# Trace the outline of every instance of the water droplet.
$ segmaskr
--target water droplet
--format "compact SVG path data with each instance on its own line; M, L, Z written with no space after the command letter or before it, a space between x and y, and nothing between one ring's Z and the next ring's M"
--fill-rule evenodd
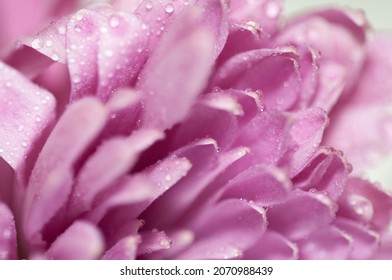
M75 25L74 30L77 32L81 32L82 30L81 26L79 25Z
M3 235L4 239L9 239L11 236L11 231L9 229L5 229L3 232Z
M76 84L80 82L81 80L82 79L78 76L74 76L72 79L72 82Z
M83 20L83 14L79 12L79 13L76 14L76 19L80 21Z
M36 122L40 122L41 120L42 119L38 116L35 118Z
M185 0L184 3L185 6L188 6L189 4L189 0Z
M1 147L0 149L0 153L3 153L4 151Z
M166 175L165 179L167 180L165 181L170 181L171 179L171 175Z
M105 27L101 27L100 30L101 33L107 33L108 31L109 30Z
M26 141L24 141L21 143L22 147L27 147L28 145Z
M120 24L119 18L116 16L112 16L109 21L110 26L114 28L119 26Z
M362 196L354 194L350 196L349 196L348 200L349 204L352 208L356 214L362 217L367 220L371 220L373 216L373 206L371 202L366 198Z
M168 14L172 14L174 11L174 7L173 5L169 3L170 4L167 4L165 8L165 12Z
M57 29L58 33L61 35L65 35L66 33L66 27L62 25L60 25Z
M51 56L51 59L55 61L58 61L59 60L59 56L55 53L54 52Z
M38 49L42 48L42 44L41 40L37 38L38 39L34 39L31 44L32 48L37 49Z
M45 45L48 47L52 47L53 45L53 41L50 39L49 39L45 41Z
M23 125L19 125L17 129L18 132L22 132L24 128L24 126Z
M151 1L147 1L149 2L146 2L145 7L147 11L148 9L148 11L152 9L153 7L153 5Z

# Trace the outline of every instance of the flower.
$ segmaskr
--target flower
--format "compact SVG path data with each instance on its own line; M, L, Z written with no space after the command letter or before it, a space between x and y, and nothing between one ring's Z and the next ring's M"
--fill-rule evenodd
M34 35L23 39L25 45L7 51L2 43L4 58L0 66L0 259L7 259L371 259L392 257L391 217L392 213L392 197L380 187L360 177L369 162L369 153L390 151L392 121L386 111L392 84L384 81L392 63L387 59L392 36L372 34L362 13L353 10L332 8L306 14L284 24L281 15L281 2L277 0L244 1L194 0L172 1L122 0L107 4L95 4L59 18ZM24 29L13 37L26 35Z

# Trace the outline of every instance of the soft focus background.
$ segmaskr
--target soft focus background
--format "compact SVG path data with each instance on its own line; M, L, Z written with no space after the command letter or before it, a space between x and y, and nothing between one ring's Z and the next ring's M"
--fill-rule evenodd
M334 5L347 6L364 10L367 17L373 29L392 32L392 0L342 0L338 1L324 0L285 0L285 12L286 16L290 17L307 10L330 5ZM369 171L364 175L373 182L379 182L384 187L392 192L392 155L391 155L375 167L369 169ZM392 112L392 106L391 108L391 114Z

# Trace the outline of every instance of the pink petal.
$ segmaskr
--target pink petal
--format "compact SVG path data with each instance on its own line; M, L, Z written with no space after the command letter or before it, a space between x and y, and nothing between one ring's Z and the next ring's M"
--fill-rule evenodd
M49 2L45 0L33 0L28 2L21 0L17 0L13 1L2 1L0 4L0 18L3 20L0 28L0 57L7 53L8 49L15 46L16 40L31 34L41 27L45 24L57 17L66 14L74 9L77 3L75 0L65 1L58 0Z
M346 83L344 88L349 89L355 86L358 75L361 69L364 56L364 46L367 28L366 19L361 11L345 9L336 9L332 8L315 12L309 13L297 18L292 22L290 22L275 40L277 45L288 44L303 45L307 45L321 52L320 66L334 64L343 67L343 76Z
M137 250L137 255L142 255L146 254L147 255L156 252L156 251L165 250L169 249L173 243L173 242L163 231L159 232L158 230L151 230L153 231L143 232L141 234L141 242Z
M186 215L190 215L194 211L198 211L201 206L205 204L208 200L201 197L199 202L194 202L200 195L217 176L231 164L243 156L246 152L242 148L225 153L219 154L216 146L216 142L211 139L205 139L195 142L175 152L175 155L187 158L192 166L192 168L187 175L150 206L143 215L150 225L159 228L175 223L178 227L178 219L182 218L185 222L187 219ZM208 192L207 196L211 199L211 194ZM164 216L161 209L165 209Z
M189 249L182 253L176 258L185 259L224 259L240 257L244 251L251 247L262 235L266 228L265 214L264 210L244 201L233 199L225 200L198 216L196 221L190 221L190 227L195 233L196 239Z
M392 62L388 59L384 58L391 56L392 38L389 34L376 36L370 40L367 53L367 59L355 90L351 91L349 97L337 105L336 109L331 114L331 125L326 132L326 136L325 143L339 148L345 151L348 159L355 167L354 172L359 175L367 165L376 163L392 150L392 119L387 110L386 104L390 104L391 100L390 94L392 90L392 84L387 74L392 70ZM356 126L359 122L362 126ZM346 135L350 135L349 139Z
M77 177L69 207L69 216L75 216L91 209L94 200L98 194L106 189L116 180L130 171L136 162L141 152L150 146L162 136L158 131L150 130L135 131L129 138L118 137L114 137L108 140L98 147L97 151L90 157L81 169ZM110 170L107 166L111 166Z
M136 258L136 254L138 245L140 242L140 237L131 235L131 236L126 237L117 242L114 246L105 252L102 258L102 259L107 260L132 260Z
M328 125L328 118L325 112L319 108L312 108L293 114L289 120L291 123L289 134L290 139L287 144L287 149L284 156L279 160L279 166L287 168L289 177L293 177L304 168L312 156L322 139L325 127Z
M352 238L341 230L337 228L332 226L328 226L320 229L312 233L309 237L298 242L300 257L302 259L326 260L343 259L347 259L349 256L352 249Z
M373 255L373 254L379 246L379 234L365 226L361 225L361 224L351 220L340 218L338 218L334 223L337 227L352 238L352 249L350 255L350 259L367 259Z
M87 216L90 221L98 222L111 210L117 207L126 205L130 205L144 202L156 196L156 192L155 187L148 177L144 175L137 175L133 176L125 176L118 181L108 190L99 195L96 199L96 206L92 210L87 213Z
M378 229L382 231L387 229L390 223L392 216L392 199L390 195L377 186L363 179L356 177L351 177L348 181L344 192L339 201L339 215L344 217L368 224L374 225Z
M269 228L275 230L293 240L298 240L307 237L314 231L323 226L327 225L332 222L335 217L336 206L330 198L322 194L299 192L295 191L290 199L283 203L269 208L267 213L267 217L269 224Z
M346 187L348 175L352 168L350 164L346 162L341 153L332 148L322 147L316 152L308 165L297 175L293 179L295 186L304 190L316 191L317 190L328 194L332 199L337 200L341 195Z
M231 145L237 135L238 127L237 115L241 114L242 110L239 104L232 98L219 93L207 95L191 109L188 116L179 126L174 133L173 147L177 148L188 144L194 140L209 137L213 138L221 150L227 150Z
M275 49L261 49L249 51L236 55L223 64L217 71L213 79L212 86L220 87L225 89L232 88L244 90L249 88L255 90L260 90L263 92L266 105L274 108L283 109L289 109L296 101L300 93L300 74L297 61L298 55L295 48L289 46ZM290 94L287 92L290 87Z
M253 259L254 260L287 260L298 259L298 248L296 244L290 241L280 234L276 232L271 230L267 230L257 242L252 247L245 251L243 259L249 260Z
M10 260L18 258L17 246L16 233L15 223L13 215L9 208L4 204L0 202L0 260Z
M0 158L0 201L7 205L12 205L13 195L14 192L15 175L13 170L4 160Z
M245 199L249 201L254 201L256 205L268 206L283 202L287 198L292 187L291 182L281 170L272 167L254 166L242 172L232 179L224 186L225 190L222 198L236 198Z
M94 99L88 98L74 104L68 108L52 132L38 158L32 173L26 193L23 212L24 212L23 224L25 237L28 242L35 242L34 237L42 228L65 203L71 191L74 173L74 165L102 129L106 122L108 113L102 105Z
M52 95L45 90L33 84L13 69L0 62L0 108L1 114L0 129L2 132L0 135L0 156L15 170L19 180L24 183L29 172L32 164L31 162L42 145L43 139L41 138L46 136L46 130L51 128L52 122L55 116L55 101Z
M49 259L78 260L97 259L102 254L104 247L104 241L100 231L95 226L83 221L76 221L62 234L56 239L45 254L45 257Z
M211 61L213 57L214 45L214 38L210 31L203 26L194 27L199 22L201 15L199 11L192 9L177 19L163 39L158 47L149 59L142 72L137 87L142 92L144 108L142 119L142 126L147 127L165 129L169 128L184 118L193 104L197 96L206 84L211 67Z
M198 9L202 14L199 19L199 25L209 29L216 39L213 59L217 57L222 49L226 41L228 25L224 8L220 0L199 0L173 1L167 0L159 1L143 0L134 13L145 23L149 30L150 37L149 44L149 49L154 50L160 43L161 37L167 37L166 30L170 30L174 21L181 21L185 19L187 21L185 16L189 11ZM189 30L194 29L197 25L190 28ZM180 20L177 18L183 18Z
M229 3L228 17L231 23L243 23L248 21L254 21L261 28L265 30L267 34L271 35L275 33L279 27L280 15L282 11L282 4L280 0L256 0L258 1L250 0L234 0Z

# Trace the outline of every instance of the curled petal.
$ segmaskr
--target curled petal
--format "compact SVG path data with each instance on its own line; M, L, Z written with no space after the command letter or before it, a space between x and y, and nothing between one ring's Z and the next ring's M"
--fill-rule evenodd
M178 258L183 259L220 259L239 258L243 253L243 251L251 247L262 235L266 228L265 214L264 210L241 200L233 199L225 200L208 210L195 221L190 224L191 229L195 232L196 237L195 241L189 249L179 255Z
M138 246L140 242L140 238L141 237L132 235L127 237L126 237L117 242L115 245L105 252L102 258L102 259L107 260L132 260L136 258L136 254Z
M291 182L281 170L271 167L256 166L250 168L247 170L242 172L231 180L224 186L225 190L222 198L240 198L255 202L257 205L268 206L281 203L288 197L292 187Z
M157 131L151 130L140 131L136 131L128 138L112 138L103 143L94 154L90 157L82 168L77 178L77 181L73 190L73 194L70 203L70 215L76 215L86 211L90 210L95 197L101 192L110 186L113 182L121 177L133 167L142 151L147 148L160 138L161 134ZM107 167L108 165L113 167L108 170Z
M313 157L310 162L299 174L294 177L293 181L296 187L298 187L304 190L309 190L313 191L316 190L328 193L334 200L337 200L343 192L346 186L348 175L351 171L351 166L343 157L340 151L330 148L323 147L318 150Z
M343 194L339 201L339 216L345 217L351 219L367 224L371 224L381 231L387 230L388 227L392 218L392 199L390 195L377 186L363 179L356 177L350 177Z
M378 248L379 246L380 237L378 233L361 224L354 221L342 218L339 218L334 221L334 225L348 235L352 242L352 249L349 256L352 259L367 259L371 257Z
M314 231L321 227L329 224L334 220L335 216L336 205L334 203L330 198L322 194L299 192L295 191L292 195L292 197L285 202L281 204L270 207L267 213L267 218L269 222L269 228L277 231L292 240L298 240L307 237Z
M78 260L97 259L102 254L104 247L104 241L100 231L95 226L83 221L76 221L62 234L55 240L45 254L45 257L49 259Z
M327 226L316 231L312 233L309 237L298 242L300 257L302 259L310 259L319 260L323 259L327 260L336 259L347 259L351 253L352 247L352 237L341 230L333 226Z
M298 259L298 248L296 244L286 238L282 235L276 232L271 230L267 230L258 240L252 247L245 251L243 259L266 260L289 260Z

